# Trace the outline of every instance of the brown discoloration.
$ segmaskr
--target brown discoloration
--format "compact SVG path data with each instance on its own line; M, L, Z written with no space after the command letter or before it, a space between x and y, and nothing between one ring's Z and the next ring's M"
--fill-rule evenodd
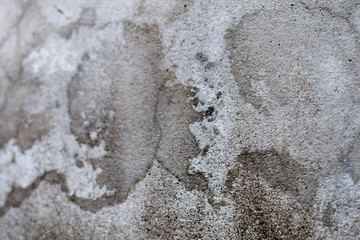
M20 116L19 123L18 121L16 132L17 143L23 151L24 150L31 148L35 142L41 140L42 136L46 135L48 132L47 120L46 117L40 114L33 114L35 115L25 116Z
M355 166L359 166L358 161L354 161L353 151L348 149L350 135L347 129L351 125L356 132L356 121L352 114L355 108L350 107L357 101L353 87L344 87L348 84L355 86L354 80L358 78L357 69L353 67L353 59L357 57L358 51L354 35L347 22L324 11L311 11L295 4L296 11L289 8L259 11L244 15L239 23L227 33L226 38L232 75L238 84L239 92L243 100L251 104L260 114L255 112L254 116L243 129L246 140L241 142L242 146L251 145L251 149L264 149L273 143L262 144L261 137L273 139L277 149L290 149L296 158L292 158L286 151L265 150L245 151L238 157L238 166L229 172L224 194L230 194L239 209L240 235L246 239L259 238L263 239L274 238L304 239L311 236L313 220L331 228L334 218L331 206L325 206L326 210L320 214L314 209L319 198L318 187L325 178L334 174L346 174L341 164L345 163L348 172L356 180L357 175ZM280 135L276 136L265 128L270 124L274 124L274 129L281 129ZM263 125L265 130L253 135L251 127L262 129ZM338 92L341 88L347 95L341 98ZM345 77L340 77L334 69L343 73ZM261 117L260 124L256 124L257 115ZM298 223L294 225L291 219L297 219ZM302 231L298 226L305 226ZM277 227L271 227L275 222ZM311 22L311 27L306 26Z
M317 87L322 83L319 78L324 70L322 64L326 63L326 59L331 57L332 48L338 49L341 53L337 58L347 69L347 73L357 79L358 71L353 62L348 59L357 59L358 48L350 51L332 34L353 35L347 22L333 17L325 11L315 14L297 5L297 12L287 8L275 11L261 11L244 15L238 25L228 31L225 37L231 65L231 72L238 84L240 94L246 102L251 103L255 108L268 114L273 106L289 107L296 104L296 109L304 108L308 110L310 115L315 115L320 111L322 99L317 94ZM306 28L306 19L313 17L313 28ZM350 37L348 42L354 45L355 41ZM328 56L324 57L324 52L329 52ZM329 21L333 24L323 24Z
M12 208L16 207L20 207L23 201L28 198L31 194L39 185L42 181L47 181L53 184L60 184L63 192L68 192L68 189L66 183L66 179L64 175L60 174L55 171L49 171L38 177L33 181L31 185L26 188L17 187L13 187L11 192L8 195L4 206L0 208L0 217L4 215Z
M84 163L80 160L76 160L75 162L77 167L82 168L84 165Z
M193 0L176 0L175 3L175 5L173 9L172 13L168 14L167 17L168 21L171 23L175 21L181 16L186 13L193 3Z

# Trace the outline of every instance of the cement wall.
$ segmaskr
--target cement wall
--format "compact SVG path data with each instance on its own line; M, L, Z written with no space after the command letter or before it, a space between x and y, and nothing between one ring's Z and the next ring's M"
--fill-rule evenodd
M360 239L360 0L298 0L292 1L258 0L129 0L107 1L85 0L72 1L0 0L0 171L0 239Z

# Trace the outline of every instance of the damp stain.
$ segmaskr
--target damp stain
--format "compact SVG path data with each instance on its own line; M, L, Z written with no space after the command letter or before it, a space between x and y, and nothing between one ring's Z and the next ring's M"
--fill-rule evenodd
M231 64L231 73L234 77L239 87L239 93L243 98L247 102L253 105L256 109L260 109L262 105L262 99L256 95L256 91L253 87L253 83L257 81L256 77L253 73L252 68L254 63L250 60L251 55L248 53L252 53L251 52L248 46L244 44L249 40L243 25L243 20L237 27L233 29L229 29L225 37L227 41L227 50L230 51L229 60ZM247 17L245 16L243 19Z
M206 237L211 231L211 225L205 224L205 218L209 213L206 209L205 198L198 198L192 203L187 202L183 195L182 190L179 190L179 182L166 180L162 182L161 187L155 187L148 195L144 203L144 211L142 212L141 219L137 224L139 224L138 229L141 229L147 239L207 239Z
M189 173L190 159L201 153L195 138L189 129L189 125L195 121L201 120L202 114L195 111L192 106L196 100L196 89L177 84L170 86L166 86L166 82L177 79L174 72L163 68L162 38L157 25L145 24L140 25L130 22L124 22L124 36L126 44L112 58L104 60L103 71L113 83L106 88L98 88L96 84L100 79L88 77L91 73L86 62L91 61L91 57L84 57L84 62L70 84L68 92L69 100L69 112L72 120L71 125L72 132L77 138L80 143L96 146L103 140L106 144L107 155L99 159L84 159L95 167L103 170L97 177L97 183L101 186L106 186L108 190L115 190L113 195L105 195L95 200L83 199L70 195L70 199L84 209L90 211L95 212L103 207L121 203L126 200L128 193L135 187L136 183L143 179L153 163L155 158L169 172L178 178L181 183L189 190L197 189L205 191L207 187L207 180L201 172ZM97 107L93 109L87 105L91 101L95 102ZM107 116L109 111L113 111L112 120ZM92 132L96 132L96 139L92 138ZM209 109L208 115L212 114L213 110Z
M274 150L252 152L244 151L238 158L238 163L237 167L229 171L225 185L224 194L229 195L235 202L235 209L234 222L238 223L237 232L240 237L251 239L285 239L289 238L304 239L313 235L311 208L313 199L315 197L317 184L305 168L300 165L286 153L280 153ZM283 194L290 196L289 200L285 201L280 196Z
M227 43L226 49L229 51L229 59L231 66L231 73L234 77L238 85L239 93L241 97L259 111L268 115L271 107L274 103L281 106L285 106L293 104L293 103L311 105L315 104L314 109L314 114L316 113L318 98L314 93L314 89L312 76L308 74L309 70L315 73L319 67L317 66L318 62L303 61L308 57L303 52L299 52L298 48L313 48L314 42L320 39L307 29L304 30L303 24L299 21L292 21L284 22L283 16L287 16L288 10L275 12L271 11L262 11L250 14L244 15L239 23L234 28L228 29L225 39ZM289 37L278 33L281 28L283 32L291 32ZM268 27L270 23L274 26L278 26L278 30ZM315 48L313 52L320 51ZM303 39L302 42L297 39ZM307 37L304 35L308 32ZM314 58L318 58L317 54Z
M64 175L55 171L49 171L36 178L27 188L16 187L12 187L12 189L10 193L8 193L6 201L3 207L0 207L0 217L4 216L11 208L15 208L20 207L24 200L26 200L39 185L42 181L46 181L52 184L58 184L61 186L61 190L64 192L68 192L68 189L66 183L66 179Z
M159 103L157 111L157 117L161 131L161 139L159 143L159 148L157 152L157 158L164 168L179 179L185 186L189 190L197 189L204 191L207 189L208 182L204 175L199 172L192 174L188 173L190 164L189 159L193 158L201 153L201 151L195 138L191 132L189 126L196 121L200 121L202 118L202 114L195 111L192 106L191 102L195 99L196 89L187 87L180 84L176 84L171 87L163 87L160 92L159 99Z
M152 165L157 144L159 140L159 128L156 122L156 112L159 88L162 77L161 65L163 60L161 36L157 25L146 24L138 25L129 21L123 22L124 30L125 45L121 46L119 52L115 51L111 57L102 59L103 63L99 66L106 75L99 78L87 78L86 74L77 76L70 85L69 89L70 103L69 108L72 119L72 132L77 136L79 141L93 146L97 145L103 140L106 144L107 155L99 159L85 159L96 168L101 168L102 172L97 177L97 183L101 186L106 186L108 190L114 190L113 195L105 195L95 200L83 199L73 196L69 198L83 209L95 212L103 207L121 203L126 200L128 194L134 187L136 183L145 177L148 170ZM96 88L96 83L110 79L112 83L101 89ZM92 101L96 104L93 109L87 104ZM91 73L91 69L87 68L83 71ZM76 93L86 92L86 95ZM93 86L88 82L94 82Z
M12 83L8 90L5 103L3 108L0 112L0 148L7 144L9 140L13 138L16 140L15 144L19 146L22 151L29 149L34 145L36 141L40 141L43 137L47 135L49 131L49 116L42 111L35 113L31 113L32 109L37 108L32 100L42 92L38 91L39 84L37 83Z
M301 165L298 160L291 158L287 152L277 152L276 150L270 149L271 150L250 152L244 151L242 154L238 156L238 160L242 167L241 168L247 170L253 174L262 178L274 189L292 196L307 210L311 209L316 193L318 184L313 171Z

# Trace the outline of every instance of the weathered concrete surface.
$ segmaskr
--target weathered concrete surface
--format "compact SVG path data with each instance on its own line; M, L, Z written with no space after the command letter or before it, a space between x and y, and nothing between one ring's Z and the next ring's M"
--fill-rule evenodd
M0 0L0 173L0 239L360 239L360 0L309 1L305 0L288 1L172 0L68 1Z

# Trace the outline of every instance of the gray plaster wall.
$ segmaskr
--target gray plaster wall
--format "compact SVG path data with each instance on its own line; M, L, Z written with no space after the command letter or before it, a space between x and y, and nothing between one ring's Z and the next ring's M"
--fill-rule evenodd
M42 1L38 0L0 0L0 239L360 239L360 0L304 0L286 1L264 0L123 0L114 1L80 0Z

